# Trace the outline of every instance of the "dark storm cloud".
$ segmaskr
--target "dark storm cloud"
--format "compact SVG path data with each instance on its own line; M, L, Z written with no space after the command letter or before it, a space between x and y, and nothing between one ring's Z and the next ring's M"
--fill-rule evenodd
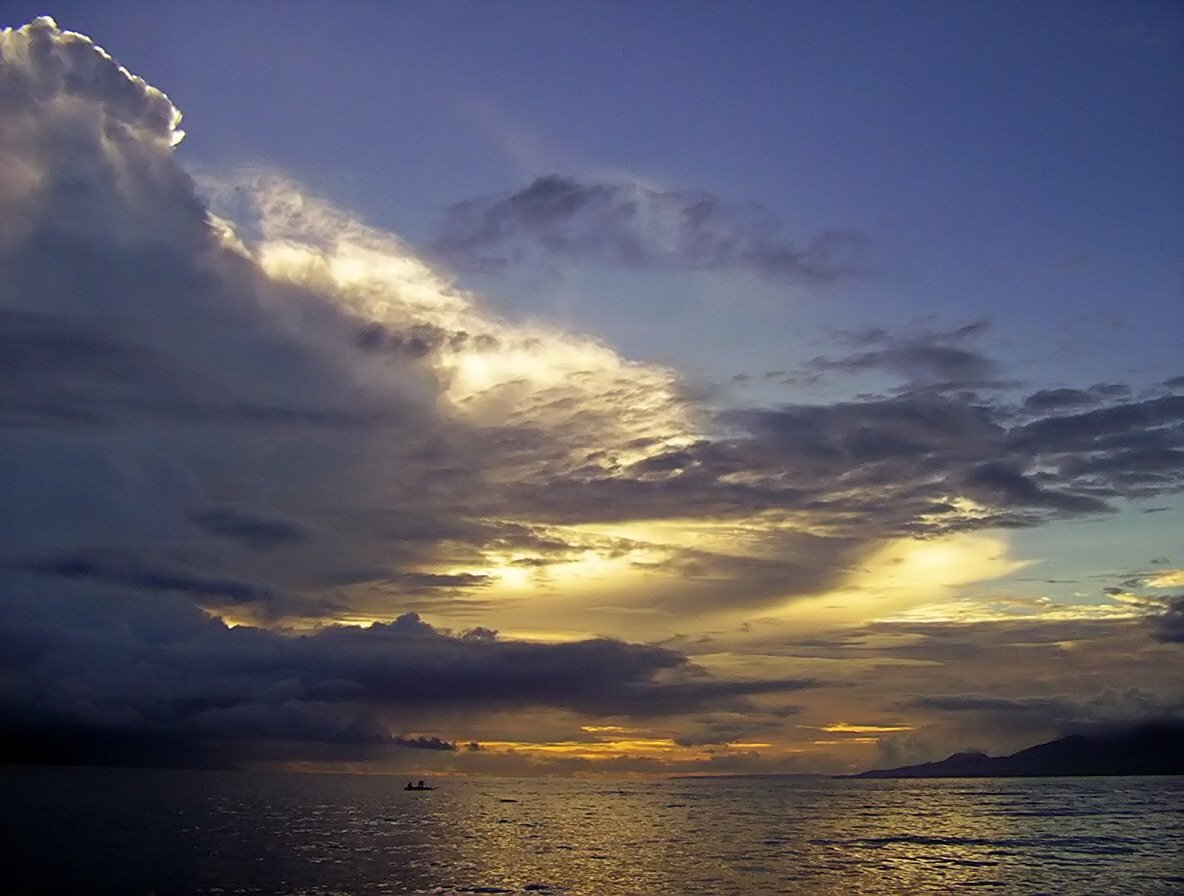
M96 325L82 326L61 315L0 309L0 426L42 426L75 425L104 422L110 419L110 404L135 393L135 384L152 377L159 383L171 376L162 359L150 349L105 333Z
M455 636L435 629L409 613L394 622L361 629L345 627L328 629L305 639L300 643L301 665L310 675L355 680L373 692L395 695L406 706L501 706L542 705L568 707L599 715L661 716L706 707L739 703L749 694L798 690L813 683L795 679L740 682L713 679L690 664L685 657L667 649L603 639L549 645L502 640L487 629Z
M166 407L160 409L164 414L187 422L217 424L221 423L255 425L273 427L324 427L334 429L376 428L388 415L378 412L355 411L332 408L320 408L286 404L268 404L246 401L231 401L213 402L194 400L173 401ZM158 409L148 406L141 409L148 412Z
M210 534L234 540L254 550L268 551L286 545L297 544L306 540L307 535L299 525L289 520L273 517L268 517L228 507L222 507L196 513L193 518L202 529Z
M828 230L800 246L786 235L783 226L768 210L756 203L733 203L704 192L660 191L629 183L584 183L559 175L542 176L517 193L470 200L450 207L432 249L456 266L482 268L495 267L518 260L533 248L561 258L596 261L637 269L750 270L770 280L825 284L857 272L855 257L864 242L855 234Z
M185 370L166 342L158 343L154 336L137 338L110 332L113 323L81 315L0 309L0 426L52 427L91 424L113 425L133 419L271 426L374 427L398 418L393 408L385 411L311 407L294 396L290 401L269 401L249 398L196 370Z
M456 635L430 627L412 614L368 628L328 628L303 636L245 627L229 628L168 597L155 604L82 592L52 598L17 591L0 611L0 743L37 742L51 751L38 757L8 750L10 759L55 757L63 762L108 761L156 764L186 764L261 758L378 758L395 748L454 749L454 745L437 737L393 734L430 725L433 713L462 711L471 718L506 708L554 707L598 715L650 717L714 708L742 709L749 695L799 689L811 683L795 680L720 681L695 668L685 657L667 649L603 639L552 645L501 640L488 629ZM125 757L112 756L115 744L131 749Z
M290 602L289 598L264 585L215 575L204 575L181 568L144 561L138 558L95 551L90 553L44 558L0 561L0 569L36 574L41 577L78 580L133 591L158 592L176 592L191 596L199 603L217 605L254 603L268 605Z
M184 571L149 564L133 559L96 556L70 556L45 560L14 561L3 564L6 568L53 577L83 580L137 590L156 591L177 591L202 597L209 597L228 600L234 603L266 600L272 595L267 589L259 586L223 578L198 576Z

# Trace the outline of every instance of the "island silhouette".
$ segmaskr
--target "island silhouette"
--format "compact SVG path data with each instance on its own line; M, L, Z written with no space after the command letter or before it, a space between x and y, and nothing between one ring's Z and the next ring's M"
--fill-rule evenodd
M871 770L847 777L859 778L1027 777L1149 775L1184 775L1184 722L1146 724L1126 731L1097 735L1073 735L1037 745L1006 756L994 757L975 752L956 753L943 760L893 768Z

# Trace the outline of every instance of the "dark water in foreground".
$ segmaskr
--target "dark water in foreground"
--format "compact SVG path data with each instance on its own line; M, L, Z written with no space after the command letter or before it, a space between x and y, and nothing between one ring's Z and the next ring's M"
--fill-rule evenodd
M762 779L626 782L499 779L441 780L435 792L406 793L399 778L162 771L0 767L0 893L229 894L533 893L626 896L649 894L1049 893L1146 894L1184 893L1184 778L988 779L873 781Z

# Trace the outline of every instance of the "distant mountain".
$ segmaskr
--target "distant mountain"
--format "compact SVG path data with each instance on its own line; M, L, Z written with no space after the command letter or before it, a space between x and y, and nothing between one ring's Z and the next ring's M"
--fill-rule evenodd
M1008 756L992 757L979 753L959 753L939 761L888 769L872 770L851 777L862 778L987 777L1083 776L1112 775L1184 775L1184 724L1149 724L1121 733L1102 736L1070 736L1032 747Z

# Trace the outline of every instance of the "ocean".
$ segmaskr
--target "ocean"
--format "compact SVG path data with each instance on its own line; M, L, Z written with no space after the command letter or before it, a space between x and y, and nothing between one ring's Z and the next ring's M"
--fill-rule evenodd
M405 792L403 778L126 769L0 767L0 894L281 894L303 896L382 894L587 894L593 896L668 894L891 894L978 892L997 894L1184 894L1184 777L897 780L738 778L627 781L566 779L439 779L431 792Z

